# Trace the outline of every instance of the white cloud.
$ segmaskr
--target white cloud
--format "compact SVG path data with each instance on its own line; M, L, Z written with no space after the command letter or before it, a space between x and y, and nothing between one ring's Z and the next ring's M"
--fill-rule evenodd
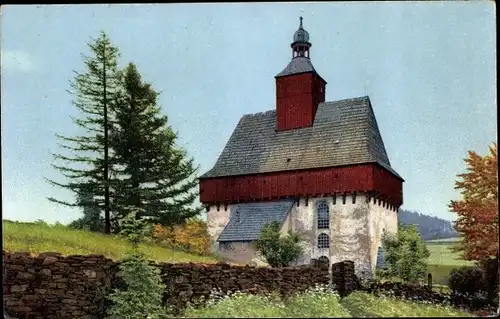
M1 51L1 68L4 70L8 70L20 72L24 73L28 73L35 70L37 68L37 64L35 58L27 52L16 50Z

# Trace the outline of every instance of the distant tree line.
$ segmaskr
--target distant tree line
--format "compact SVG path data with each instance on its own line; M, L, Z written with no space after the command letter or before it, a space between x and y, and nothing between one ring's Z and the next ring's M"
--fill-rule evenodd
M427 215L414 211L400 209L398 213L398 222L406 226L415 225L417 230L422 238L424 240L445 239L458 237L459 235L454 228L453 222L436 217Z

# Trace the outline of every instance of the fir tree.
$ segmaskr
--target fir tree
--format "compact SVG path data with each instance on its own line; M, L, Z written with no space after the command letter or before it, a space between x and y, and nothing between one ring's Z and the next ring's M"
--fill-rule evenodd
M76 220L70 223L69 226L70 228L79 229L86 229L93 232L102 232L103 228L103 220L101 216L101 209L96 205L92 194L87 193L83 193L79 195L78 201L79 205L83 207L83 217Z
M194 166L192 158L187 158L187 153L176 144L177 135L168 124L168 118L160 113L160 108L157 104L158 94L148 83L144 83L134 64L129 64L124 71L124 93L117 102L116 117L117 123L111 142L115 154L117 167L117 174L113 182L116 187L116 206L121 216L125 216L132 210L141 209L136 218L147 218L156 224L173 225L181 223L187 219L200 213L201 209L191 207L198 194L194 190L197 185L196 175L197 167Z
M132 210L131 212L119 220L120 230L119 235L127 239L132 247L120 265L121 277L125 285L125 289L116 289L107 297L114 304L107 310L110 319L134 319L139 318L150 319L155 319L164 318L166 313L162 303L162 299L165 287L162 281L160 270L149 263L144 254L139 248L139 244L145 237L150 235L152 225L146 220L136 220L137 212Z
M104 210L105 224L105 232L109 233L111 229L109 172L111 168L109 156L108 133L112 125L112 119L111 115L112 105L120 88L120 73L117 68L118 48L113 46L105 33L101 31L100 38L91 41L88 45L93 55L92 57L83 56L86 69L84 73L75 72L76 76L70 84L72 89L70 93L74 96L73 103L82 113L82 118L73 118L73 123L83 129L82 135L73 137L64 136L57 134L61 148L71 151L72 155L53 154L55 160L63 163L52 165L67 179L67 183L60 183L49 179L51 184L73 191L77 197L83 193L92 194L93 200L91 201ZM51 196L50 201L73 207L84 207L85 203L78 200L73 203L56 199Z

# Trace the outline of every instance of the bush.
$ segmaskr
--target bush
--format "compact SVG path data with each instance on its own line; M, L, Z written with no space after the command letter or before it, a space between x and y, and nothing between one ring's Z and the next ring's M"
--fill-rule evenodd
M258 239L255 243L256 249L261 252L262 255L270 266L275 267L285 267L298 258L302 253L302 248L300 245L300 237L296 234L289 233L283 237L280 231L281 225L277 222L273 222L265 225Z
M499 288L498 255L497 258L491 258L482 263L482 268L484 271L485 289L488 295L488 300L492 303L497 296L497 293Z
M396 277L406 282L414 282L425 279L427 275L427 259L430 255L425 243L418 232L415 226L405 226L401 224L400 225L396 236L384 234L382 238L382 243L384 250L384 260L386 269L378 271L378 275L390 278Z
M160 244L170 248L200 255L210 255L210 238L207 227L206 222L196 219L189 219L184 224L175 226L174 227L166 226L156 225L153 231L153 238Z
M457 294L470 295L474 295L480 292L484 289L485 285L484 277L484 273L481 269L477 267L473 268L467 267L461 267L461 268L452 270L449 280L448 286L453 293Z

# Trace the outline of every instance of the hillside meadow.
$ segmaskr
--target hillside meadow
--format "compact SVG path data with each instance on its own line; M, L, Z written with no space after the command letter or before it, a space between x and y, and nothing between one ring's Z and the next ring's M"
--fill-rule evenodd
M427 241L426 242L427 247L431 255L428 260L428 272L432 274L433 279L433 283L441 285L447 285L450 274L453 269L465 266L471 267L474 266L474 262L464 260L460 259L459 253L453 252L452 249L458 242L459 238L449 238L451 239L446 239Z
M22 223L2 220L3 234L3 249L10 252L28 252L34 255L43 252L58 252L64 255L75 255L100 254L116 261L122 259L131 246L127 241L117 236L96 233L80 230L74 230L61 225L48 225L44 223ZM216 263L217 259L207 256L200 256L170 249L151 243L140 244L140 250L144 252L149 259L167 263L181 263L185 262L206 263Z

